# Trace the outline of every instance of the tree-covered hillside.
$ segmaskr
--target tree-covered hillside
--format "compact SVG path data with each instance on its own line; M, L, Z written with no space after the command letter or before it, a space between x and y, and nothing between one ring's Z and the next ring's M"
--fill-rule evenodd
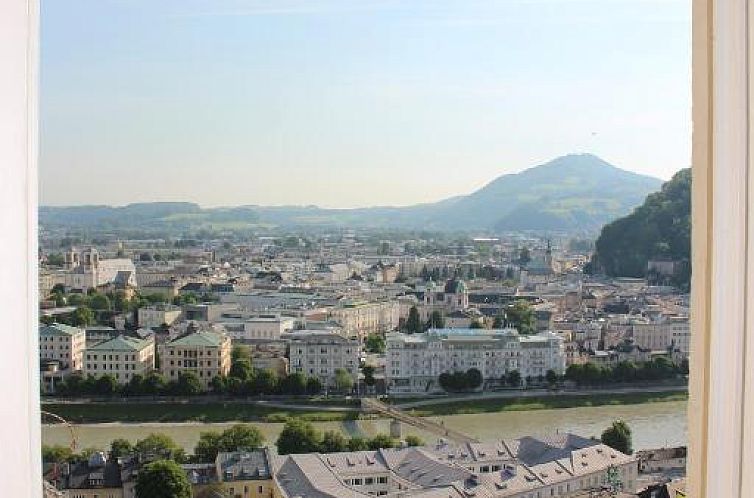
M648 195L644 203L631 214L604 226L596 243L596 251L590 266L611 276L644 277L647 273L647 264L649 260L669 260L685 262L682 266L685 270L675 276L674 283L682 287L688 287L690 275L688 262L690 261L691 193L691 169L684 169L675 174L673 178L664 184L660 192Z

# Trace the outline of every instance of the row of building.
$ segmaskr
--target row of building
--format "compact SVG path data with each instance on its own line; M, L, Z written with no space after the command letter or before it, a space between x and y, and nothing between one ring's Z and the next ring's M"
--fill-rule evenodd
M561 434L546 438L527 437L475 443L450 444L441 440L432 445L350 452L279 455L267 448L252 451L219 453L215 462L183 465L196 496L218 484L224 492L235 498L354 498L375 496L425 498L515 497L522 498L568 497L584 490L634 490L639 472L637 460L596 441L570 434ZM143 457L129 457L109 460L104 453L95 453L87 461L74 465L48 465L45 478L58 489L75 498L134 498L135 483Z

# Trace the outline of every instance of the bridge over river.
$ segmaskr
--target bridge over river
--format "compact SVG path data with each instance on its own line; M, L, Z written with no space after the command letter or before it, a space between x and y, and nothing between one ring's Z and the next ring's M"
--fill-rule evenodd
M395 421L404 423L434 434L446 439L460 443L471 442L478 442L478 440L467 435L457 430L445 427L444 423L439 423L427 418L413 416L404 411L392 406L386 404L374 398L363 397L361 400L361 406L362 410L368 413L376 413L391 418Z

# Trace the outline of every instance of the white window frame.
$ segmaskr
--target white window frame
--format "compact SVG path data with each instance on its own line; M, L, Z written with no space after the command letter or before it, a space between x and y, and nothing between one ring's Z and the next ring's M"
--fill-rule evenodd
M701 498L744 497L754 486L754 472L749 471L754 460L754 353L754 215L754 172L750 118L754 94L750 68L754 67L754 9L750 13L746 0L693 0L693 217L692 366L689 409L689 496ZM39 403L39 373L34 360L38 358L37 317L37 197L39 0L0 0L0 214L0 233L4 234L0 257L5 263L0 281L4 349L11 353L0 364L1 425L0 484L4 496L39 498L41 490Z

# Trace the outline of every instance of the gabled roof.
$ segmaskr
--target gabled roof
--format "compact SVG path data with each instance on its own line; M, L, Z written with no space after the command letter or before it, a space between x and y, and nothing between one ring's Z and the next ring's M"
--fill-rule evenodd
M84 333L84 330L80 328L58 323L56 323L49 325L44 325L39 328L39 332L41 336L70 336L75 335L80 333Z
M148 346L151 342L151 341L120 335L119 336L110 340L103 342L91 347L87 348L87 351L139 351Z

